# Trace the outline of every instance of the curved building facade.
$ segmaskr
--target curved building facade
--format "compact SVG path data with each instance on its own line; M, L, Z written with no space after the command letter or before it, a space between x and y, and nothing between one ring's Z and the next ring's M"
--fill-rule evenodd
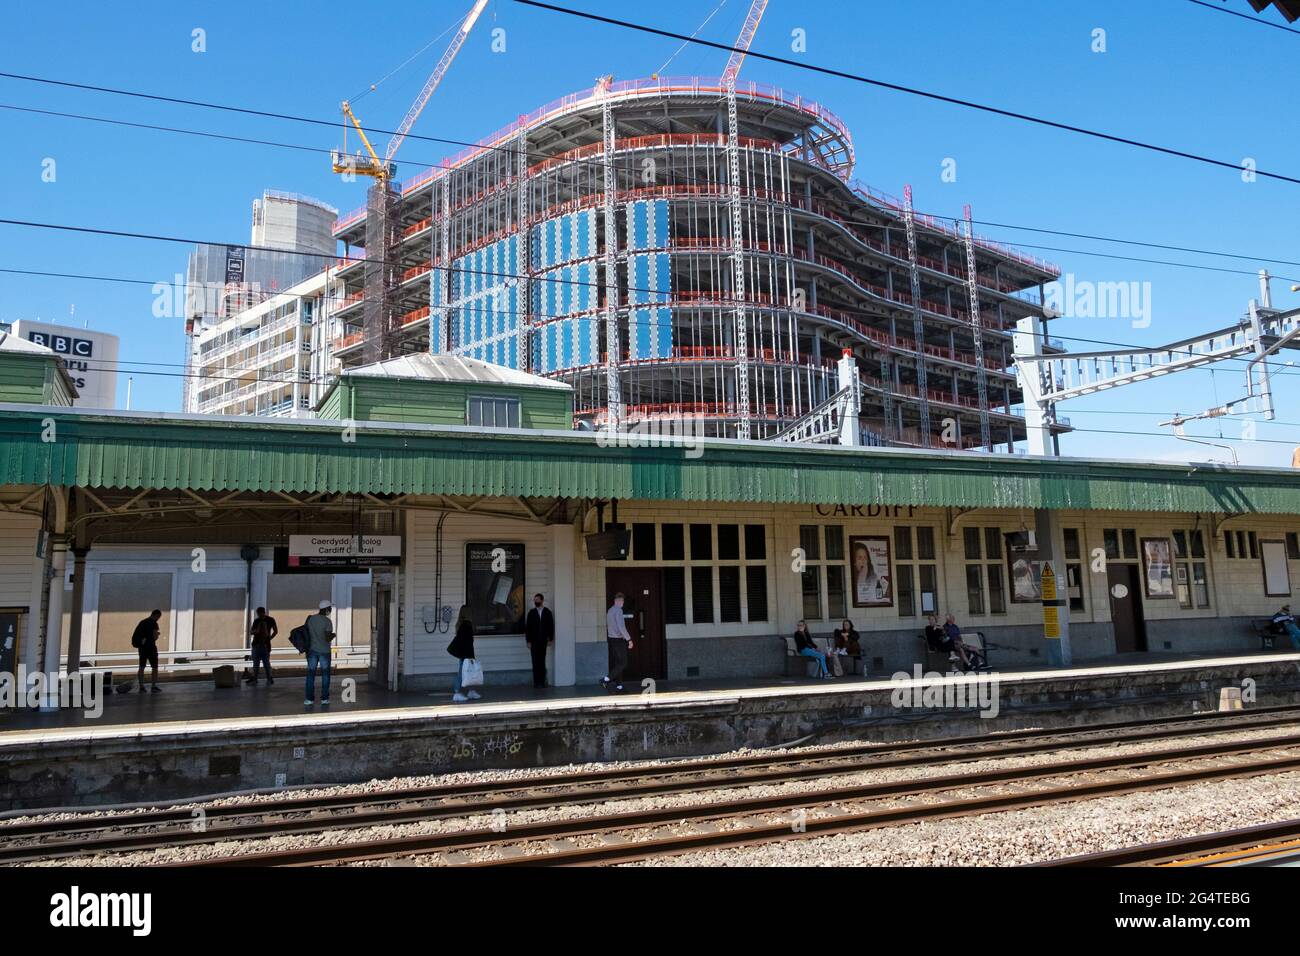
M401 350L449 351L563 380L574 385L578 419L597 428L614 416L626 426L683 427L710 435L770 438L829 399L838 389L835 365L846 349L853 355L862 387L861 432L864 443L1005 448L1025 436L1011 354L1011 333L1023 318L1041 322L1041 286L1060 274L1049 264L975 237L969 245L956 224L906 212L902 202L854 182L855 145L843 123L823 106L777 88L742 82L735 91L737 138L729 137L728 97L719 80L658 78L608 84L552 102L400 187L397 202L397 241L391 295ZM362 362L369 333L363 326L365 209L342 216L334 232L349 248L338 272L345 290L333 318L333 345L344 366ZM966 266L973 254L978 278L978 321L973 320Z

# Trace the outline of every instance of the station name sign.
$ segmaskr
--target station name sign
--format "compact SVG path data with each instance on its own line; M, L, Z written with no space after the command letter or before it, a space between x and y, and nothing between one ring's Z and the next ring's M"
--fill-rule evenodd
M288 547L275 548L275 573L312 572L319 573L334 572L345 573L362 571L375 567L399 566L401 558L401 536L340 534L336 535L290 535Z
M881 505L877 504L867 505L847 505L843 504L831 505L816 504L812 506L815 514L821 517L897 518L904 516L910 518L914 516L916 506Z
M338 534L340 535L290 535L288 548L290 556L309 557L343 557L366 556L401 557L401 536L395 536Z

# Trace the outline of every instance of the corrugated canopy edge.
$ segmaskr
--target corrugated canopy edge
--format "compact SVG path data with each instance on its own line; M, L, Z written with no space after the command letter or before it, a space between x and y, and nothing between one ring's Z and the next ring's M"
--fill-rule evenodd
M660 439L657 447L645 447L645 436L611 437L602 434L377 423L181 415L165 413L69 410L45 406L0 404L0 484L132 489L599 498L801 504L856 504L1177 512L1300 514L1300 472L1286 469L1005 455L940 450L823 447L715 439Z

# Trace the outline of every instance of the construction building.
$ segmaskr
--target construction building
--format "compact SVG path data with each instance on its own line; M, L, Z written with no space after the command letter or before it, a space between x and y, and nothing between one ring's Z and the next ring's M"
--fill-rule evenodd
M785 90L750 82L660 77L598 85L544 105L434 168L386 192L385 207L344 214L333 230L350 255L340 263L334 354L346 368L409 352L454 353L564 381L574 388L577 420L591 426L683 428L707 436L773 438L832 399L838 388L835 364L846 349L854 360L861 390L860 443L1008 449L1026 436L1010 336L1023 321L1050 350L1042 310L1042 286L1060 274L1054 266L971 234L966 227L914 212L909 204L855 182L853 137L826 107ZM365 251L369 215L393 220L382 230L388 250ZM364 307L382 288L386 315ZM1054 434L1069 428L1062 419L1048 423Z
M186 411L227 414L283 414L310 407L301 403L301 388L269 386L272 378L287 386L300 380L298 356L289 361L285 342L299 338L296 324L311 323L327 283L324 276L337 246L331 232L338 210L322 202L297 194L267 191L253 202L250 246L201 244L190 255L183 291L187 357L181 407ZM316 301L290 308L285 296L291 289ZM297 288L307 281L307 290Z

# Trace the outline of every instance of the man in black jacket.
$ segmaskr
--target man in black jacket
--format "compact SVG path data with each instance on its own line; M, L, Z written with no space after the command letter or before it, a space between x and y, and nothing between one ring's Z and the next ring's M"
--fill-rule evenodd
M555 628L554 617L550 609L545 607L543 594L534 594L534 607L528 612L525 622L525 637L531 653L534 682L534 687L541 688L546 686L546 655L548 647L554 642Z
M138 650L139 662L138 681L140 692L144 693L144 672L146 664L151 665L152 685L152 692L157 693L161 690L158 684L158 655L157 646L160 636L160 628L158 623L162 614L161 609L154 609L148 617L137 623L131 639L132 646Z

